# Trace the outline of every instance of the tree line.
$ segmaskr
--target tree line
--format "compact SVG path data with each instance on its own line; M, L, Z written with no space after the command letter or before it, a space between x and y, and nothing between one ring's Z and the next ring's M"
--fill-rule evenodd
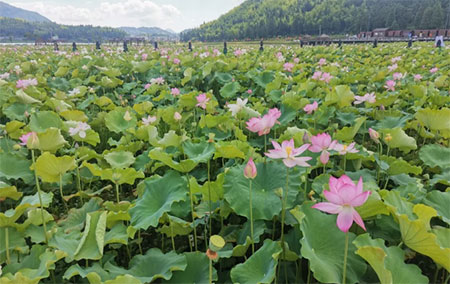
M354 34L364 31L370 31L375 28L408 29L426 29L449 28L450 0L248 0L216 20L202 25L198 28L181 32L181 40L190 40L213 41L223 40L271 38L279 36L288 36L328 34Z
M53 39L51 38L57 35L59 39L67 41L86 42L94 42L100 40L105 40L113 38L123 38L127 36L127 33L118 29L103 27L96 27L89 25L72 26L68 25L62 25L51 22L47 23L28 22L20 19L6 18L0 18L0 37L2 37L4 41L24 40L28 41L43 40L47 41Z

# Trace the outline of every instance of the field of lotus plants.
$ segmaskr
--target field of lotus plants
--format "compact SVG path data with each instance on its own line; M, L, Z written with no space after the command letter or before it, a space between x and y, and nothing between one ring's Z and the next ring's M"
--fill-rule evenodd
M127 54L117 47L105 46L96 51L92 46L80 46L77 52L43 46L2 46L0 53L0 283L364 283L449 283L450 273L450 49L439 49L422 42L409 49L402 44L379 45L376 49L369 45L299 47L271 46L262 51L251 47L231 48L226 55L221 50L203 47L190 51L176 44L158 49L132 46Z

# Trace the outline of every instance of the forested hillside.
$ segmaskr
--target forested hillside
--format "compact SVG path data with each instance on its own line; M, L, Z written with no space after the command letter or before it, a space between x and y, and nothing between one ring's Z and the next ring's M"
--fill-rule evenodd
M181 35L181 40L204 40L208 41L221 40L269 38L279 36L297 36L301 34L316 35L320 33L335 34L356 33L361 31L384 27L395 29L426 28L426 29L443 28L449 26L450 0L248 0L216 20L205 24L196 29L184 31Z
M122 31L118 29L102 27L96 27L87 25L85 26L77 26L61 25L54 23L39 23L35 22L33 23L18 19L6 18L0 18L0 35L3 39L3 41L12 40L26 40L30 41L42 39L47 40L51 39L54 36L58 36L58 38L66 41L89 42L94 42L98 40L105 40L111 38L122 38L127 36L126 32Z
M26 10L12 6L4 2L0 1L0 17L15 18L26 20L32 22L51 22L49 19L43 16L36 12Z

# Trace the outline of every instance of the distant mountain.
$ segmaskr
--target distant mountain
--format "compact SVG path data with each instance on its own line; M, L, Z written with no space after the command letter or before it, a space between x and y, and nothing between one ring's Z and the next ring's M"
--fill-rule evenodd
M12 6L6 3L0 1L0 17L22 19L31 22L51 22L49 19L39 14L39 13L26 10Z
M178 38L178 34L175 33L169 30L165 30L157 27L140 27L138 28L134 27L119 27L118 29L123 31L130 35L130 36L137 37L141 36L142 37L147 37L151 39L164 39L173 40Z
M353 34L378 28L405 29L432 29L449 27L450 1L446 0L303 0L247 0L237 7L213 21L203 24L199 28L183 31L180 35L181 40L185 41L190 40L213 41L241 39L254 39L305 35L334 34Z

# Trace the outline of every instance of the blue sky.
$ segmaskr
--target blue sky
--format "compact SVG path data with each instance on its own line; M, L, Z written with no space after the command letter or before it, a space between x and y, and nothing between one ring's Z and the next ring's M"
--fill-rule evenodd
M157 26L165 29L169 29L179 32L185 29L199 26L201 24L215 19L245 1L243 0L98 0L1 0L17 7L38 12L53 21L63 24L88 24L117 27L120 26Z

